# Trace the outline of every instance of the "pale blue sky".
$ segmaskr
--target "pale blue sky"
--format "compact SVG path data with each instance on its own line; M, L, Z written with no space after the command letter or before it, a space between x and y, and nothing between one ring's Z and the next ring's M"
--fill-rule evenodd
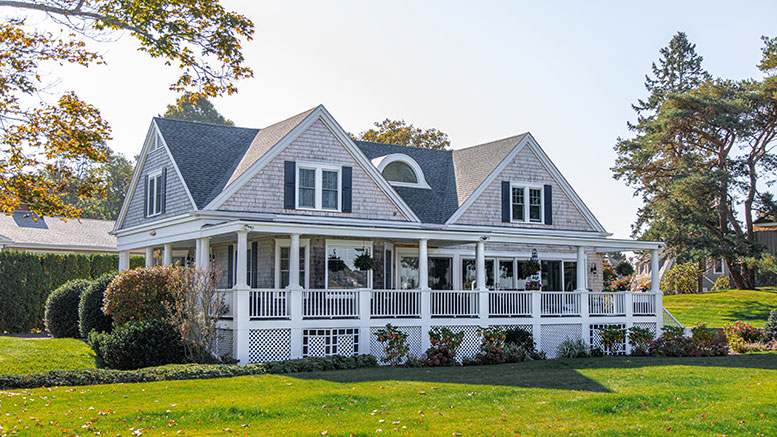
M254 69L255 77L239 83L239 94L215 100L218 110L241 126L262 127L322 103L347 131L356 132L370 128L372 122L386 118L404 119L421 127L434 127L448 133L455 149L530 131L610 233L627 238L639 203L624 184L612 179L610 170L615 156L612 148L618 136L627 135L626 121L634 118L630 104L644 95L644 76L674 33L685 30L712 74L735 79L761 76L754 65L760 60L761 35L777 36L777 2L652 1L648 2L431 2L382 1L280 2L226 1L226 6L251 18L256 26L255 39L244 46L248 65ZM76 89L82 97L99 107L113 128L112 148L128 155L138 154L151 117L161 113L176 96L167 89L177 72L135 50L135 42L127 35L115 43L102 46L108 66L83 69L68 67L52 71L52 78L61 77L60 89Z

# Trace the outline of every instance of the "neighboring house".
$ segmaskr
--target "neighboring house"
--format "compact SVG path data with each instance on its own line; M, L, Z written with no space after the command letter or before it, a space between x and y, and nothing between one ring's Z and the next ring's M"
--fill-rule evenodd
M16 250L40 253L112 254L118 254L116 237L108 233L114 228L115 222L106 220L80 219L72 219L64 220L59 217L38 217L29 211L17 210L11 215L0 214L0 250Z
M429 345L427 331L434 326L448 326L466 333L460 356L473 355L479 347L478 326L519 326L532 332L541 349L553 356L560 341L578 337L599 345L598 326L613 324L660 329L662 309L660 292L601 294L602 252L614 250L652 250L656 263L662 243L612 239L529 133L459 150L435 150L353 141L322 105L261 130L154 118L151 124L114 232L120 251L120 269L128 268L127 250L162 251L162 263L174 263L175 251L184 251L193 265L223 271L222 286L230 309L219 330L221 353L231 353L243 363L307 356L382 352L372 332L389 322L407 332L412 353L419 356ZM541 261L543 291L526 291L521 265L533 256ZM374 262L374 269L358 270L355 260L365 254Z
M709 291L720 276L729 276L729 269L725 262L722 258L711 258L703 265L702 284L702 291ZM643 283L650 287L652 279L652 271L649 257L644 257L635 263L635 272L633 286L636 287ZM661 250L659 257L659 279L663 280L664 275L676 264L676 260L672 257L665 257L665 251Z

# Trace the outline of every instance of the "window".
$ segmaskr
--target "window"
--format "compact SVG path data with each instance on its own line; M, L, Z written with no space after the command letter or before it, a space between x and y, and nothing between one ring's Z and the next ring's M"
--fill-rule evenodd
M393 265L393 261L392 250L386 249L384 257L384 289L393 289L393 271L392 269Z
M290 258L289 259L290 247L281 247L279 257L279 284L280 288L286 288L289 284ZM306 286L305 277L305 249L300 246L299 257L299 284L304 287Z
M400 161L394 161L386 165L382 172L383 175L388 181L395 182L418 184L418 179L414 171L407 163Z
M147 207L147 216L150 217L158 215L162 213L162 193L164 189L163 182L163 171L161 170L148 176L148 186L146 203Z
M339 167L327 166L315 164L301 164L298 166L297 177L298 184L297 208L304 209L329 210L340 211L341 184L340 177L341 172Z
M518 184L511 184L511 221L516 222L520 222L543 223L543 189L540 187L535 187Z
M577 262L571 261L563 261L564 271L564 291L572 291L577 290Z
M476 260L471 258L462 258L462 268L461 272L462 280L462 289L469 290L479 286L476 284L477 272ZM494 284L494 259L485 259L486 287L493 290Z
M721 259L716 259L715 261L714 259L713 272L715 274L722 274L724 273L723 260Z
M354 261L359 255L371 253L371 242L351 242L338 241L327 243L327 258L326 262L327 268L327 289L340 289L369 288L371 279L370 271L357 270L354 266Z
M418 288L419 284L418 263L418 256L401 256L399 259L400 262L399 267L399 274L400 288L405 290Z

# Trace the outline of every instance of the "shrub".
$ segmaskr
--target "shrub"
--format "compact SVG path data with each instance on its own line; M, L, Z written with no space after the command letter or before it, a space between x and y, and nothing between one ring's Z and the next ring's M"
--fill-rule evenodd
M95 330L99 332L110 332L112 324L112 318L104 313L102 309L104 293L107 287L117 274L113 273L107 273L92 282L81 294L78 308L79 318L79 328L81 337L86 338L91 330Z
M731 288L730 280L729 276L725 275L720 275L716 280L712 286L710 290L712 291L725 290Z
M619 325L606 325L603 327L597 329L600 333L603 352L613 355L623 351L623 347L626 339L626 330Z
M684 294L690 294L699 292L698 281L702 273L697 263L693 262L686 262L688 263L678 264L672 267L669 271L665 273L660 285L660 289L667 295Z
M50 294L46 302L45 311L45 323L47 331L55 338L70 337L75 338L79 337L79 304L81 295L91 284L88 280L78 279L66 283Z
M507 343L504 348L504 362L509 363L513 363L527 361L532 359L530 354L524 347L519 345L515 343Z
M683 338L684 336L684 328L676 326L665 325L663 328L662 337L666 339Z
M572 339L568 338L557 347L557 357L567 359L580 358L590 357L590 346L581 338Z
M654 339L654 336L650 329L634 326L628 329L628 341L631 347L631 351L632 355L647 355L650 344Z
M705 323L697 322L692 329L692 338L698 343L705 345L709 345L713 342L715 335L713 328L708 328Z
M533 335L530 331L517 327L505 331L505 345L514 344L520 346L528 353L531 359L535 360L546 359L544 352L537 351L536 344Z
M771 310L770 315L764 328L764 339L768 341L769 340L777 340L777 308Z
M754 343L760 341L763 335L760 330L745 322L741 321L737 321L732 324L728 322L724 327L724 331L729 342L736 339L740 339L747 343Z
M389 322L385 327L380 329L375 332L378 341L383 345L383 349L385 356L381 358L381 362L394 366L404 363L408 354L410 349L407 340L407 334L394 327Z
M338 355L323 357L312 357L264 363L260 365L264 367L266 373L279 374L303 372L310 372L354 369L359 368L378 367L378 362L374 356L366 354L361 355L347 356Z
M130 270L118 274L114 280L110 283L105 292L103 310L106 314L112 316L117 328L131 321L166 320L169 316L166 304L172 304L173 298L168 287L168 279L174 267L166 266L153 267Z
M724 345L703 345L691 338L683 337L660 337L651 343L649 350L649 355L675 357L693 357L716 356L723 356L728 354L728 348Z
M623 277L630 277L634 272L634 268L632 264L628 260L624 260L615 267L615 272L619 275Z
M476 356L476 361L481 364L500 364L505 362L504 353L504 348L506 335L502 329L498 327L492 327L490 328L480 328L478 334L481 338L480 352Z
M630 289L632 280L630 276L614 280L610 284L610 291L626 291Z
M176 328L168 322L156 320L142 322L134 321L118 327L111 333L100 334L96 333L90 334L89 341L100 363L107 367L122 370L127 370L160 365L181 363L185 361L182 341Z
M449 329L444 327L436 327L431 329L428 333L430 337L431 346L426 352L426 365L431 366L450 366L456 364L455 354L457 349L461 344L463 340L464 332L459 332L455 333Z

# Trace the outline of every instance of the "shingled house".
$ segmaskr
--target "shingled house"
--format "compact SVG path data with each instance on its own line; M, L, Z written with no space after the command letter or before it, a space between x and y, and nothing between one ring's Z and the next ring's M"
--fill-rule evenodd
M151 123L115 230L122 269L128 268L127 251L145 248L151 263L154 250L163 252L162 263L174 263L174 253L185 253L178 260L204 269L216 265L225 272L221 286L230 308L220 326L220 348L245 363L309 356L382 352L371 332L389 322L408 333L412 353L419 355L429 344L427 332L432 326L448 326L466 333L462 356L477 352L479 326L518 326L532 332L540 347L552 356L565 338L583 338L595 345L599 343L597 327L608 324L637 325L660 331L662 308L660 293L601 293L602 252L613 250L652 250L656 264L662 243L612 239L529 133L463 149L431 150L351 140L323 105L260 130L154 118ZM532 258L541 262L542 270L526 279L522 265ZM525 290L528 278L542 282L542 291Z

